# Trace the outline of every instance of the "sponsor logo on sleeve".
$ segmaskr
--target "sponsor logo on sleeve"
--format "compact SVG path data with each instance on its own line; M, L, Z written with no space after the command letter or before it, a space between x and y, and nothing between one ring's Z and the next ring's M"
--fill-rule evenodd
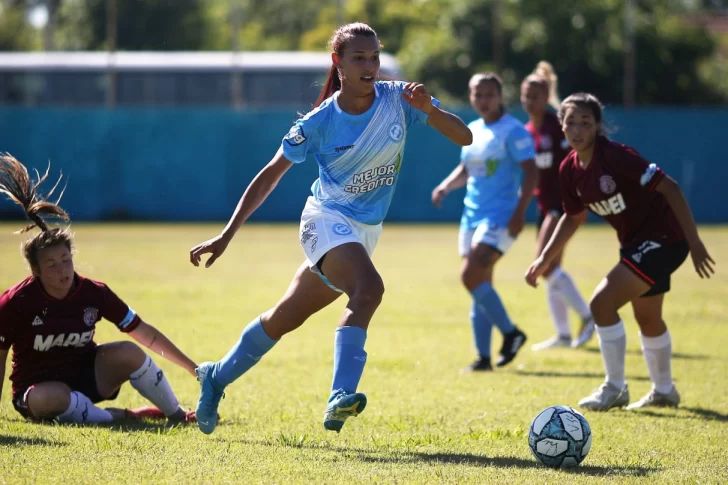
M287 143L292 146L296 146L300 145L305 142L307 138L305 136L301 125L294 125L287 134L284 138Z

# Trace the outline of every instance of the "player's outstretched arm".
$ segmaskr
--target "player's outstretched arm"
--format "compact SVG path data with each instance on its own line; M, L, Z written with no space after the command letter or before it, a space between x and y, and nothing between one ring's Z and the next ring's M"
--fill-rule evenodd
M468 175L467 170L465 167L464 163L460 163L432 192L432 201L435 206L439 208L442 202L450 191L456 190L462 187L467 183Z
M170 340L154 326L142 321L129 335L137 342L184 369L193 376L195 376L195 369L198 365L193 361Z
M709 278L714 272L712 265L716 265L699 237L696 225L688 203L677 182L668 176L664 176L659 182L656 188L657 191L663 194L670 205L687 239L691 255L696 271L701 278Z
M238 229L265 200L275 187L281 178L293 164L286 158L280 148L273 158L256 176L246 189L237 206L229 222L220 235L199 244L190 250L190 261L195 266L199 266L202 255L210 253L210 256L204 266L209 268L219 256L223 254Z
M587 213L584 209L581 213L571 215L567 213L563 215L559 221L555 230L541 254L528 268L525 275L526 280L529 285L536 287L538 278L541 276L555 256L561 252L570 238L571 238L578 228L587 219Z
M405 85L403 89L402 96L403 100L411 106L423 112L428 115L427 123L448 138L454 143L460 146L470 145L474 139L471 131L465 123L457 116L441 109L433 105L431 96L423 84L411 82Z
M3 385L4 379L6 362L9 351L7 350L0 350L0 401L1 403Z

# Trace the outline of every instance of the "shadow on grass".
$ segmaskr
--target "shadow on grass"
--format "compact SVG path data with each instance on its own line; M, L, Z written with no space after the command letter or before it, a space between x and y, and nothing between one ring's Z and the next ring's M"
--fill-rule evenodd
M570 372L548 371L539 371L515 370L511 373L518 375L541 377L552 377L575 378L593 378L604 379L604 372L597 373L595 372ZM643 381L647 381L650 379L645 376L628 376L628 380Z
M714 358L708 355L694 354L689 354L677 352L672 352L672 359L685 360L709 360ZM637 355L642 356L643 354L641 350L631 349L626 351L626 355ZM582 348L583 351L591 353L595 353L600 354L600 348L590 347L588 348Z
M415 463L466 465L484 467L529 469L547 469L534 460L510 456L500 456L490 457L482 455L466 453L451 453L445 452L433 453L403 450L381 447L371 449L336 446L324 441L317 441L282 439L259 440L241 439L230 440L224 439L218 439L222 444L229 441L256 446L294 448L335 453L338 457L342 455L368 463L410 464ZM635 465L630 466L614 465L609 466L589 465L562 470L562 473L595 476L635 476L644 477L656 472L660 468Z
M648 409L642 409L635 411L635 414L641 414L653 417L687 419L699 419L707 421L711 421L728 422L728 414L713 410L696 407L682 407L682 406L676 409L666 408L669 412L663 413ZM686 411L687 413L682 413L679 411Z
M40 446L44 447L59 446L66 446L65 442L47 440L43 438L28 438L16 436L0 434L0 446L11 446L15 447L24 446Z
M459 453L434 453L412 452L402 452L400 456L372 456L368 453L383 453L376 451L371 451L357 457L361 460L367 462L408 463L422 462L436 464L451 464L501 468L540 469L547 469L534 460L524 459L510 456L490 457L480 455ZM647 476L657 471L656 467L634 466L621 466L617 465L609 466L587 465L562 470L563 473L594 476ZM356 453L361 452L357 449Z

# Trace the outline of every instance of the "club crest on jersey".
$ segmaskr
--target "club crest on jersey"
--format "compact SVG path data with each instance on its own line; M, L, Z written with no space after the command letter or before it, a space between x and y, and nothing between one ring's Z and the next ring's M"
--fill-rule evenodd
M616 184L613 178L609 175L603 175L600 179L599 183L601 191L606 194L612 194L616 189Z
M303 130L301 126L296 125L292 127L284 138L287 143L292 146L297 146L305 142L306 140Z
M401 140L404 134L404 129L400 123L395 123L390 126L389 131L389 136L393 141L397 142Z
M548 135L544 135L541 137L540 144L542 149L545 150L549 150L551 149L553 144L552 142L552 138Z
M83 319L85 324L90 327L94 325L98 320L98 316L99 312L97 308L89 307L84 310L84 314Z

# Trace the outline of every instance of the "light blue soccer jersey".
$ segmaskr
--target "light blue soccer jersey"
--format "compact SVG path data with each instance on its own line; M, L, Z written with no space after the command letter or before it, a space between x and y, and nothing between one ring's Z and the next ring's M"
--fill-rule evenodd
M520 163L536 157L533 140L522 123L508 113L492 124L486 124L482 118L468 124L473 134L473 144L461 148L461 160L467 169L468 177L461 227L470 229L476 227L485 220L494 225L506 225L517 205L521 178L521 171Z
M319 165L319 177L311 187L313 197L323 205L333 209L361 223L375 225L381 223L386 216L396 185L404 152L407 130L414 122L427 123L427 114L411 107L402 99L401 95L405 82L395 81L375 82L376 99L370 109L359 115L348 114L338 107L338 91L316 108L297 121L282 141L283 155L293 163L301 163L311 154ZM440 105L434 98L433 104Z

